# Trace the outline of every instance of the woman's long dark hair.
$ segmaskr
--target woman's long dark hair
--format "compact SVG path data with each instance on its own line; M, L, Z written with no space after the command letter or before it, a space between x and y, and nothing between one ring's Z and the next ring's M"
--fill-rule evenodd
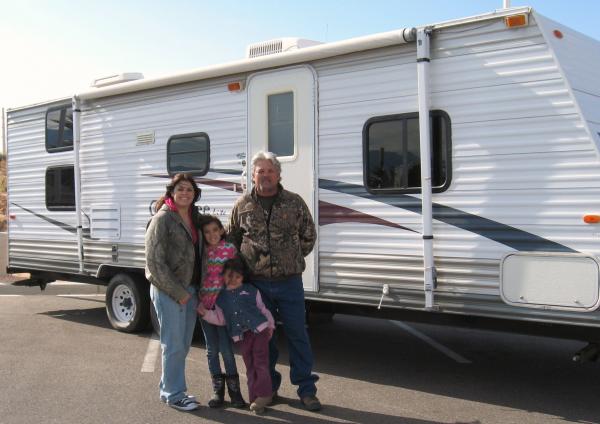
M188 173L178 173L173 176L170 182L166 187L165 194L158 198L155 205L155 210L158 211L162 207L167 197L173 199L173 195L175 188L177 184L183 181L187 181L192 185L194 192L194 197L192 205L200 198L201 192L200 188L197 185L192 175Z

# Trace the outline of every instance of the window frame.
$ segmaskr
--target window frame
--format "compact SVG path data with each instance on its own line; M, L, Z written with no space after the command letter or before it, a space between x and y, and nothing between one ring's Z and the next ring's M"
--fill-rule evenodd
M166 156L167 172L169 176L173 176L179 173L188 173L194 176L203 176L207 174L210 169L211 149L211 145L210 138L206 132L196 132L192 133L178 134L170 136L167 142ZM170 159L171 153L169 152L171 145L171 143L175 140L187 138L191 138L194 137L205 137L207 141L207 155L206 168L202 172L182 171L171 171L170 166Z
M72 151L74 148L74 132L72 128L73 138L71 141L71 145L62 145L58 147L48 147L48 116L49 114L58 110L62 111L63 110L68 111L70 108L71 112L71 119L73 122L73 112L71 103L63 105L51 107L46 110L45 119L45 148L48 153L55 153L68 151ZM60 141L64 141L64 124L62 127L62 136L58 136ZM59 135L60 133L60 122L59 124Z
M368 192L374 195L401 194L413 194L422 192L422 187L398 188L381 188L383 189L372 188L368 186L369 154L368 132L371 125L378 122L399 121L405 121L409 119L418 118L419 112L410 112L408 113L376 116L369 119L364 124L362 133L363 155L363 185ZM447 138L446 148L441 153L445 155L446 169L446 180L442 186L432 186L432 193L438 193L446 191L450 186L452 178L452 144L451 121L448 113L442 110L430 110L430 120L434 117L440 117L444 119ZM403 127L403 133L406 134L406 123ZM434 152L432 148L432 158Z
M271 133L270 132L271 128L270 124L269 101L269 97L290 93L292 96L292 134L292 141L293 153L290 155L279 155L278 153L274 152L280 162L287 162L295 160L298 154L297 131L297 122L296 109L297 111L296 99L297 95L295 89L286 89L282 91L278 91L266 94L266 100L267 104L266 108L267 122L266 124L267 128L267 150L272 151L269 145Z
M45 205L47 210L52 211L76 211L76 204L75 181L75 169L74 165L60 165L56 166L50 166L46 168L45 175L44 185L45 195ZM71 169L73 172L73 205L65 206L57 206L48 204L48 173L52 171L61 170L64 169Z

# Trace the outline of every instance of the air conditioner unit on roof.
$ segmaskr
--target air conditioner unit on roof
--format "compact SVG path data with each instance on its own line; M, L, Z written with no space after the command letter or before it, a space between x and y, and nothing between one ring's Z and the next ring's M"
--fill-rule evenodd
M93 87L98 88L111 85L143 79L143 74L135 72L131 72L127 73L122 73L94 79L91 85Z
M322 42L312 40L289 37L276 39L256 43L249 45L246 50L246 58L253 58L273 54L296 50L316 45L323 44Z

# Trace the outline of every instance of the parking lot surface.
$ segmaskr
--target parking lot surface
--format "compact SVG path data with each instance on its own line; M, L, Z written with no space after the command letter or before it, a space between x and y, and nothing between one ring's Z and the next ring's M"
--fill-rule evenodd
M0 423L264 423L467 423L600 423L600 363L572 363L571 356L586 344L582 342L336 315L332 321L311 326L310 333L316 360L316 371L320 376L318 395L324 405L322 412L312 413L303 410L287 377L289 371L284 336L277 337L282 349L279 366L284 376L280 402L262 416L231 408L211 410L206 405L211 393L204 347L199 342L193 345L187 364L189 392L197 396L202 404L200 409L191 413L178 412L159 402L157 385L160 377L159 343L150 331L138 334L119 333L109 326L104 307L104 289L94 286L69 283L50 284L43 293L37 288L15 287L9 282L0 282ZM236 354L239 370L244 370L240 355Z

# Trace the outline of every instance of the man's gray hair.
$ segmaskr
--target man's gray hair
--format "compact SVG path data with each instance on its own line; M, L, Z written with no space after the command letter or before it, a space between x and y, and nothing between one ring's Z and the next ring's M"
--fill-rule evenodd
M272 152L258 151L253 157L251 162L252 164L252 173L254 173L254 170L258 161L265 160L270 161L279 173L281 173L281 165L278 159L276 154Z

